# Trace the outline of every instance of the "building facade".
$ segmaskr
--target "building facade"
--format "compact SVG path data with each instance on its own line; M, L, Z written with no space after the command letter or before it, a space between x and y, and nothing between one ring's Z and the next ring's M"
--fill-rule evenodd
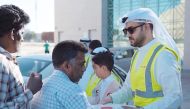
M180 52L183 59L183 69L190 69L190 63L189 58L190 50L188 49L189 39L189 15L188 9L189 4L189 0L55 0L55 43L64 40L74 40L79 41L81 37L85 35L92 39L98 39L102 41L104 47L116 47L129 46L128 39L123 36L122 30L122 26L119 20L130 11L137 8L144 7L151 8L159 17L165 26L169 33L177 43ZM183 40L185 36L185 41Z
M107 8L110 6L108 5L110 0L55 0L55 42L58 42L64 40L74 40L79 41L81 37L85 35L91 39L91 40L96 39L101 40L104 46L113 46L108 44L108 41L111 45L112 43L112 39L110 36L108 39L109 32L107 31L111 31L114 29L108 29L108 26L109 25L109 27L113 27L112 24L108 24L111 21L107 20L112 17L108 18L109 10L110 9L112 10L113 8ZM113 19L111 19L112 23Z
M144 7L151 8L160 18L166 27L170 34L176 42L183 42L184 36L184 8L185 0L76 0L55 0L55 41L68 40L66 39L75 40L80 40L81 37L85 35L92 39L98 39L102 41L104 46L108 47L117 46L125 46L129 44L125 43L128 39L123 37L122 28L119 19L125 15L130 11L137 8Z

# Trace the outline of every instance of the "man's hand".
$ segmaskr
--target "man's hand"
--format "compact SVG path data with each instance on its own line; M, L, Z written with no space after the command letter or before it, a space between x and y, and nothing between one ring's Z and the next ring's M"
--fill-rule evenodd
M42 86L43 82L42 84L42 75L37 73L31 73L30 77L27 84L27 88L31 90L33 94L34 94L40 90Z

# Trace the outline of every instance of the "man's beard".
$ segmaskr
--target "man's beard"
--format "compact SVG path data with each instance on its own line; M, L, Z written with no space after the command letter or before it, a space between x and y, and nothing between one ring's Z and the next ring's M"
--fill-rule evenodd
M135 47L142 47L144 44L144 40L145 42L146 37L142 32L137 39L136 37L136 40L133 45Z

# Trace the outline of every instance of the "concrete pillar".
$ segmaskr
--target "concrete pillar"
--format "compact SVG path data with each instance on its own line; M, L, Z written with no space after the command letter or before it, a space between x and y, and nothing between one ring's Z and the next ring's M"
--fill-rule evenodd
M190 7L190 0L186 0L185 3L185 22L184 23L185 29L184 33L185 31L184 36L184 52L183 65L183 69L186 70L190 71L190 46L189 48L190 44L190 19L189 21L190 15L190 11L189 13Z
M108 33L107 29L108 27L108 21L107 23L108 17L107 18L108 14L108 10L107 12L108 8L107 10L108 0L102 0L102 19L101 17L102 21L101 24L103 25L101 26L102 28L101 32L102 31L101 35L102 37L102 43L104 47L107 47L108 43L107 39L108 41L108 39L107 35L108 36L107 32Z

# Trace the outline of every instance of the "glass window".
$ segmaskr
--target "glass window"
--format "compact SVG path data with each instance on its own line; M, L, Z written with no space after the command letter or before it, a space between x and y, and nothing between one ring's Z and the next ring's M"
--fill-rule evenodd
M47 61L34 59L26 58L17 58L18 64L20 68L21 72L23 76L29 76L31 72L35 72L39 73L48 66L51 62L52 61Z

